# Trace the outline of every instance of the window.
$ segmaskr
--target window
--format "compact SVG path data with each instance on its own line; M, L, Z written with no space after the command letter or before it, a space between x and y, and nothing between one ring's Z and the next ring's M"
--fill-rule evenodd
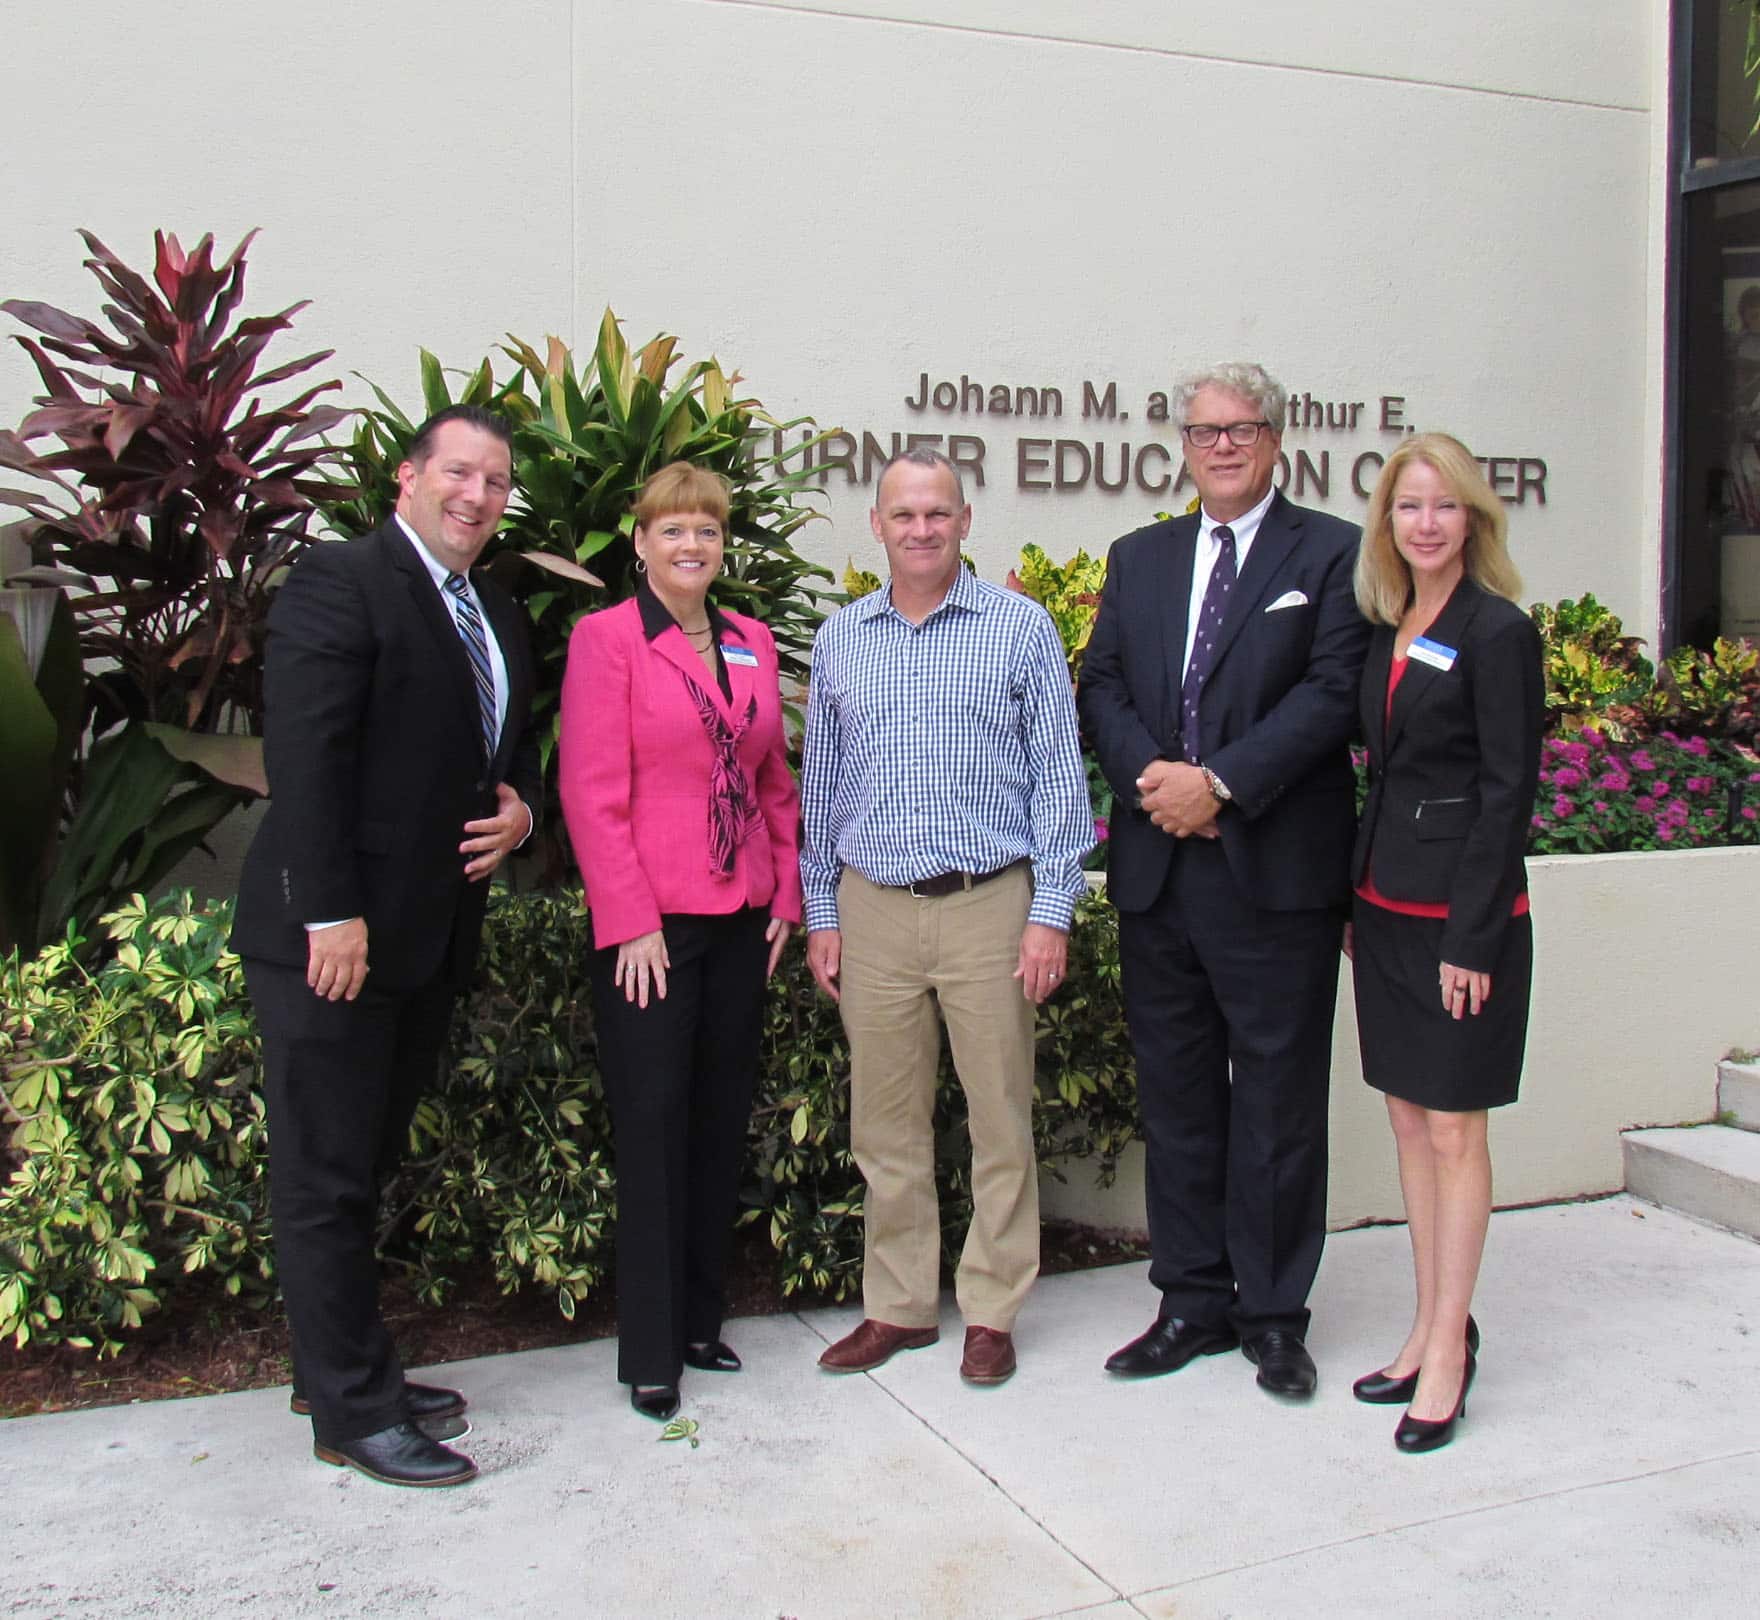
M1707 644L1720 634L1760 636L1760 129L1760 70L1760 0L1678 0L1675 21L1675 148L1682 161L1671 260L1671 329L1674 335L1670 542L1665 551L1664 638L1667 645Z

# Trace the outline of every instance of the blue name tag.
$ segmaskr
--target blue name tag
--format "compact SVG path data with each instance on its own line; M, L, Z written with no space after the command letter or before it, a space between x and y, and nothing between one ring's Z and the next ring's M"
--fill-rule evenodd
M728 644L723 644L721 649L723 657L728 663L754 667L758 666L758 659L755 653L746 648Z
M1445 672L1451 669L1458 656L1456 649L1423 637L1417 637L1409 644L1408 657Z

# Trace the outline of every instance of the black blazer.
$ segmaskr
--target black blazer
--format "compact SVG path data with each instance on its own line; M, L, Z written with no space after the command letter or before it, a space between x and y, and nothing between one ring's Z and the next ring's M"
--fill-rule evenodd
M1354 788L1347 743L1356 731L1356 697L1369 628L1355 605L1352 578L1360 531L1354 524L1291 503L1275 494L1229 599L1214 663L1200 700L1202 756L1234 795L1216 822L1233 878L1256 906L1275 911L1344 904L1354 815ZM1140 529L1113 544L1097 620L1083 661L1078 700L1086 735L1118 800L1108 843L1109 895L1122 911L1146 910L1160 893L1176 843L1136 807L1136 779L1155 758L1179 760L1182 669L1199 521L1195 513Z
M317 544L306 551L279 590L269 616L265 668L265 758L272 798L242 870L232 944L243 955L299 967L307 962L306 923L365 917L372 981L387 989L414 988L441 974L462 985L475 959L489 884L466 882L463 823L495 813L497 782L509 781L536 816L542 776L531 721L534 671L526 616L512 599L479 574L472 581L507 666L508 710L494 761L485 767L473 675L452 615L401 527L392 520L358 541Z
M1441 960L1474 971L1492 971L1515 898L1525 890L1524 848L1535 803L1544 713L1544 678L1540 638L1525 611L1463 578L1424 636L1456 653L1447 672L1411 658L1387 714L1386 691L1396 632L1392 626L1376 627L1363 673L1360 718L1369 753L1371 780L1353 855L1353 882L1372 871L1375 887L1390 899L1449 904Z

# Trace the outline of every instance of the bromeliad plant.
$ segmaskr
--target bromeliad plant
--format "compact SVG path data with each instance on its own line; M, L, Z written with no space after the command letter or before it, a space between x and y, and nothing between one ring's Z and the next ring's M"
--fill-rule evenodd
M528 607L541 671L536 708L547 766L553 751L562 672L570 633L581 614L632 595L636 580L630 505L646 476L669 461L686 460L721 473L732 487L725 569L713 592L716 601L764 620L776 637L783 674L804 680L812 635L829 601L830 573L799 555L793 537L819 513L804 498L815 491L798 444L787 452L802 465L790 472L780 456L760 450L761 438L809 423L809 418L777 422L713 358L680 365L677 339L665 334L631 350L612 311L605 311L592 354L579 361L559 339L549 338L542 353L511 334L498 353L510 364L498 381L494 355L466 375L455 397L447 370L426 350L421 357L421 409L413 418L382 388L371 384L380 406L362 415L345 455L357 487L349 497L327 504L327 517L344 534L362 534L386 519L396 500L396 469L421 418L452 403L481 403L511 420L516 491L502 528L486 552L487 564Z

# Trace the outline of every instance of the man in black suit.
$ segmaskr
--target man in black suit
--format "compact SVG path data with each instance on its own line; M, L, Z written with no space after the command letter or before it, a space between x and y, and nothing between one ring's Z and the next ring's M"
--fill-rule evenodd
M541 778L530 718L534 673L525 618L515 602L469 570L498 526L512 487L509 427L494 413L462 405L440 412L419 430L400 469L396 515L368 537L308 549L281 587L267 624L264 741L271 802L244 864L233 934L262 1029L277 1265L293 1338L294 1411L311 1413L316 1456L392 1484L461 1484L476 1468L425 1431L464 1411L459 1392L407 1382L378 1310L374 1237L380 1178L395 1165L421 1091L435 1078L454 1002L475 961L491 872L531 833Z
M1135 1057L1144 1135L1152 1281L1162 1294L1156 1324L1106 1362L1110 1371L1133 1377L1173 1371L1194 1357L1241 1347L1268 1391L1301 1398L1315 1389L1306 1303L1324 1240L1331 1033L1354 816L1348 749L1369 629L1352 599L1357 527L1290 503L1273 490L1287 395L1258 365L1222 365L1181 385L1177 413L1202 511L1135 531L1112 546L1099 614L1083 664L1078 707L1118 806L1109 837L1109 894L1119 913L1124 1002Z

